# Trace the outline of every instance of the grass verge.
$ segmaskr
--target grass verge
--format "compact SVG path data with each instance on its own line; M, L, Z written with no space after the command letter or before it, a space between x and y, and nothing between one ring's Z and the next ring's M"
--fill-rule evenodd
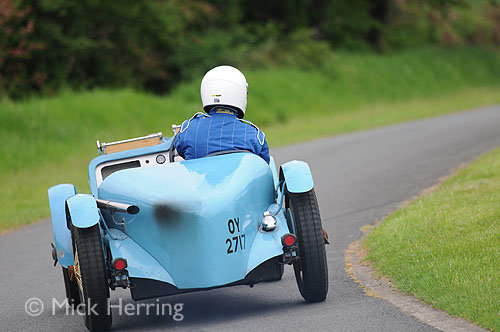
M339 54L335 63L323 71L306 71L290 68L276 68L261 70L245 71L250 87L247 117L266 132L271 147L324 136L371 128L500 102L500 55L491 50L467 49L426 49L386 55L369 54L363 55ZM4 212L0 217L0 232L27 224L48 216L47 188L55 184L67 182L75 184L79 192L88 192L86 167L96 153L95 140L112 141L162 131L168 136L171 123L179 123L200 109L198 81L181 85L168 96L160 97L126 89L114 91L102 90L83 92L64 92L53 98L35 98L21 102L0 100L0 179L0 207Z
M406 293L412 294L435 307L479 324L484 327L500 331L500 150L499 148L485 155L447 180L434 192L418 199L405 208L392 214L365 238L363 245L368 252L367 258L381 275L389 276L397 288Z

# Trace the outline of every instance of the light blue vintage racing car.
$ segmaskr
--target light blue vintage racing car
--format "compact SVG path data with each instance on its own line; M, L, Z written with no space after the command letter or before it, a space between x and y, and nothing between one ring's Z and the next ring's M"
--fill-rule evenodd
M110 143L98 143L99 156L91 161L88 169L91 194L78 194L72 184L59 184L48 190L55 244L52 251L53 259L62 266L67 298L72 306L86 305L94 309L85 311L85 324L90 331L108 330L111 326L112 318L108 310L110 291L117 287L130 288L132 299L137 300L236 285L253 285L260 282L281 280L284 266L292 263L300 293L307 302L325 301L328 289L327 267L322 226L311 173L307 162L291 161L280 166L278 174L273 158L269 165L260 157L245 151L225 151L194 160L179 161L172 143L175 137L164 138L159 134Z

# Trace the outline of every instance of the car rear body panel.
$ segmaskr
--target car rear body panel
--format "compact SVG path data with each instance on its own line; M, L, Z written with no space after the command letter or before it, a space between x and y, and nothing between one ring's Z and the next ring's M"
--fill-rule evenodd
M248 273L263 262L283 253L280 238L288 230L284 217L279 214L277 229L273 232L264 232L259 228L263 213L275 200L275 191L272 171L264 160L250 153L234 153L224 155L166 164L152 167L127 169L113 173L102 182L98 190L98 198L140 206L139 215L132 216L122 213L115 213L113 217L107 211L103 211L104 218L109 228L118 228L159 263L171 277L174 285L179 289L194 289L216 287L243 280Z

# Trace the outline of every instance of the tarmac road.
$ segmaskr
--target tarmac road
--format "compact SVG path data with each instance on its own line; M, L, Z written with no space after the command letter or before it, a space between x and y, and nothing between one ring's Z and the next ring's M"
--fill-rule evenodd
M396 208L399 203L414 196L460 164L474 159L484 152L500 145L500 106L496 106L362 132L318 140L273 150L277 163L293 159L309 161L313 173L324 226L329 233L331 244L327 247L330 287L326 302L317 304L305 304L299 294L291 268L287 266L282 282L257 284L254 288L243 286L188 294L141 302L164 305L165 315L157 316L153 309L148 316L143 309L139 315L126 316L114 310L113 327L115 331L155 330L218 331L282 331L286 330L329 331L430 331L432 328L405 315L385 301L365 296L363 292L345 273L343 253L348 244L361 236L360 227L385 216ZM52 307L52 297L61 302L64 298L64 286L60 267L54 268L50 256L51 226L48 220L0 237L0 331L85 331L83 319L75 315L65 315L65 308ZM41 316L31 317L25 311L25 302L32 297L40 298L45 305ZM182 315L184 320L176 322L168 312L168 305L183 303ZM122 296L123 305L133 303L127 290L112 292L113 303L118 304Z

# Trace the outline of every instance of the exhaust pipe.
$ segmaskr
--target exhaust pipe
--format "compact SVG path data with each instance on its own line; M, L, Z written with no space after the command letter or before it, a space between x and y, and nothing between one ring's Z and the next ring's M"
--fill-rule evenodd
M122 212L127 213L133 215L138 214L140 210L138 206L115 202L102 200L100 199L96 199L97 205L99 208L108 210L111 212Z

